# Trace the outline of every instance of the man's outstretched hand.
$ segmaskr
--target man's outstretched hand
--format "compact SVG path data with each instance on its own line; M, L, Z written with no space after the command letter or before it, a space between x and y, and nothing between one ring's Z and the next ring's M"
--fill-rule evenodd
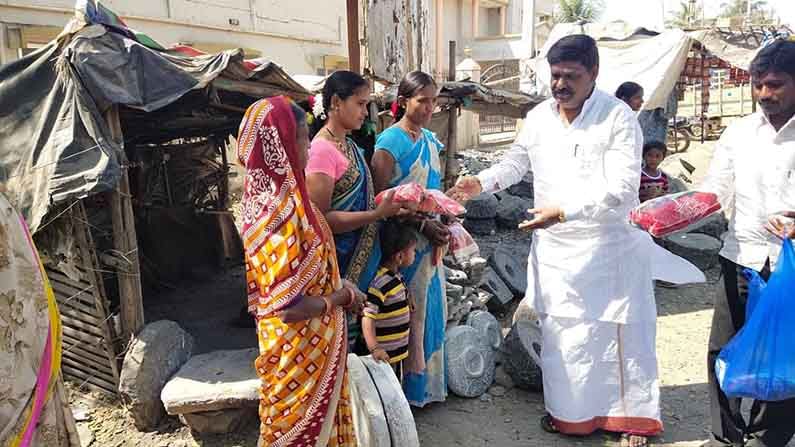
M445 193L447 196L463 204L482 192L482 186L478 178L474 176L467 176L459 179L455 185Z

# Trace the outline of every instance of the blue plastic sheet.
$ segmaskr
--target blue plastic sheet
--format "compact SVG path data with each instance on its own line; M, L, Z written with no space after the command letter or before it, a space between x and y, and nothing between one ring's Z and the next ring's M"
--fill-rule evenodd
M779 401L795 397L795 320L795 252L791 240L785 240L777 266L766 285L760 276L751 274L749 284L749 298L745 325L723 349L716 360L716 372L721 389L730 397L744 397L767 401Z

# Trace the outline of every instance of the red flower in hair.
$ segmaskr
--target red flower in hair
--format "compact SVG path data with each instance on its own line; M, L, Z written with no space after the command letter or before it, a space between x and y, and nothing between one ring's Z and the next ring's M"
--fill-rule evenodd
M397 101L394 101L391 105L391 113L393 117L394 118L395 118L396 120L399 109L399 105Z
M315 102L315 98L314 96L310 96L308 99L308 102L310 109L314 108Z

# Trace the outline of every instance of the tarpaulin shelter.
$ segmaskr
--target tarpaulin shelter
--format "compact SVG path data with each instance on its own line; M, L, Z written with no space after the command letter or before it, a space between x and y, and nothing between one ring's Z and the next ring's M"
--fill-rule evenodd
M284 94L303 100L310 94L274 63L264 59L246 60L241 49L208 55L189 47L165 48L144 34L129 29L119 17L95 1L79 0L75 17L56 40L20 60L0 68L0 178L10 199L23 214L35 237L58 300L64 324L64 373L88 385L114 393L118 382L118 361L128 339L144 325L142 282L179 279L186 268L201 261L243 258L239 240L228 205L228 146L248 105L262 97Z

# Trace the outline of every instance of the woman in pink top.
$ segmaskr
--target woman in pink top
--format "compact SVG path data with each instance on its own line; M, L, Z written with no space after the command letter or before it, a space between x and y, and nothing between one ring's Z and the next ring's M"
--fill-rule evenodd
M370 92L369 83L358 74L347 71L337 71L326 80L322 93L322 112L315 111L318 119L328 118L313 138L306 170L307 185L310 198L324 215L333 232L340 271L344 278L359 286L359 290L366 290L376 273L380 262L380 248L378 240L378 221L396 214L401 208L388 197L376 208L372 177L362 150L347 135L352 131L360 128L366 119ZM357 321L349 319L349 340L352 344L360 339L361 331ZM318 109L321 104L316 104L314 108Z

